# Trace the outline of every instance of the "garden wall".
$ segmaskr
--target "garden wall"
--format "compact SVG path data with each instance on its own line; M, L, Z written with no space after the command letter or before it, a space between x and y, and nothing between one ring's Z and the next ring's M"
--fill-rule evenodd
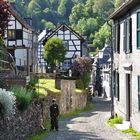
M0 118L0 140L26 140L26 138L39 132L41 129L39 125L40 119L40 113L41 109L40 105L35 105L34 101L28 108L27 110L22 113L17 110L15 115L11 118L7 119L6 118L4 119ZM48 94L45 99L45 111L46 117L49 117L49 107L53 98L56 98L58 104L60 109L60 114L64 114L72 111L76 109L81 109L85 107L87 103L87 95L84 93L76 93L75 90L75 80L61 80L61 93L54 93L48 92Z
M60 113L62 114L67 113L76 109L84 109L82 108L86 107L87 101L87 94L83 93L76 93L75 90L76 89L75 80L68 80L62 79L61 82L61 90L60 105Z
M48 106L49 105L51 104L51 100L54 98L56 98L59 105L60 110L60 114L64 114L74 110L77 109L84 109L82 108L86 107L87 101L87 94L83 93L76 93L75 90L76 86L75 88L75 80L69 80L61 79L61 94L52 94L48 92L48 96L45 98L47 98L46 100L47 106ZM49 114L49 112L50 111L46 111L48 112L47 114ZM47 110L50 108L47 107Z
M40 131L41 129L39 125L40 118L40 105L38 105L38 106L33 103L31 105L26 111L22 112L22 113L17 110L16 109L16 114L11 118L0 118L0 140L24 140L29 136L33 135Z

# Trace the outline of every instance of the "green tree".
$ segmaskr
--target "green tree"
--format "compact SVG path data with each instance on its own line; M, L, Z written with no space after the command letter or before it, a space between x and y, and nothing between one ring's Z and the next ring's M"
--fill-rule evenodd
M83 19L79 20L77 25L76 28L79 33L83 35L86 35L88 38L89 40L90 34L91 34L95 32L98 28L98 24L96 20L97 19L92 18L88 18L86 21L83 17Z
M44 27L45 28L50 29L54 29L56 27L52 22L44 20L43 18L41 21Z
M111 12L113 11L114 7L114 0L94 0L94 2L93 11L98 14L98 16L102 17L102 20L105 21L106 21Z
M128 1L126 0L115 0L115 7L117 8L122 5L125 1Z
M44 57L47 62L48 65L52 67L55 67L57 63L58 65L59 63L64 61L66 53L66 50L64 46L63 40L59 38L55 37L56 38L52 38L47 41L44 47L45 47L45 50Z
M74 25L75 26L78 22L78 21L84 17L84 5L80 3L76 5L72 8L72 11L70 17L69 16L70 23Z
M108 26L106 22L100 29L99 31L95 33L94 39L93 42L93 46L99 47L100 49L104 47L105 43L107 43L111 34L111 30L109 26Z
M68 1L69 0L61 0L58 8L58 13L62 16L64 16L66 13L66 5Z
M122 4L123 0L29 0L24 0L24 3L22 2L23 0L9 0L15 2L17 6L15 6L19 9L18 12L21 12L22 17L25 17L32 16L33 22L33 27L36 29L40 29L49 28L53 25L51 23L56 26L58 24L64 22L68 24L70 23L70 26L75 30L81 34L87 36L87 37L91 42L94 38L95 34L95 32L99 31L102 26L103 26L111 12L114 10L114 4L119 5L116 3L118 3Z
M94 1L92 0L88 0L86 1L85 10L85 16L88 17L93 17L94 15L93 9Z

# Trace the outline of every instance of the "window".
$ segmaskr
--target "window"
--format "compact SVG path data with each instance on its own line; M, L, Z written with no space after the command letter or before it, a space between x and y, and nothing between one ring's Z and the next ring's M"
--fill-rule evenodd
M137 48L139 48L140 50L140 12L138 12L137 15Z
M114 47L114 52L120 53L120 25L121 24L117 23L113 26L113 47L114 45L113 49Z
M119 73L117 72L114 73L115 78L114 79L115 85L115 89L114 94L118 101L120 100L119 86Z
M16 39L23 39L23 35L22 30L16 30Z
M138 76L138 109L140 112L140 76Z
M117 73L116 77L117 75L116 80L116 93L118 101L120 100L119 87L119 73L117 71Z
M114 79L113 77L114 89L114 95L116 98L116 71L113 71L113 75Z
M116 52L120 53L120 24L117 24L116 27Z
M127 53L131 53L132 51L132 22L131 18L127 18L129 19L125 20L124 25L124 36L123 40L124 52Z
M8 30L7 33L8 39L11 40L15 39L15 30Z
M14 40L19 39L23 39L23 35L22 30L14 30L10 29L12 30L8 30L8 40Z
M66 42L65 40L64 45L67 51L68 49L69 51L69 44L67 40Z

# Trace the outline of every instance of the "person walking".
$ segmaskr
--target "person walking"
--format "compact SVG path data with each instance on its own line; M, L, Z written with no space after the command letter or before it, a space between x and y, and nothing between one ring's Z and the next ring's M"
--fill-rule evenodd
M58 130L58 121L59 109L57 104L56 103L56 99L52 99L52 105L50 106L50 110L51 124L51 128L50 129L51 131L54 130L54 127L57 132Z

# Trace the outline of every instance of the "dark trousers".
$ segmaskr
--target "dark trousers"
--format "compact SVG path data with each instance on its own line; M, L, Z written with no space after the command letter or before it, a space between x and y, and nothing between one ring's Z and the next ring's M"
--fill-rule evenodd
M53 116L52 118L51 116L51 129L52 131L55 127L55 130L58 130L58 118Z

